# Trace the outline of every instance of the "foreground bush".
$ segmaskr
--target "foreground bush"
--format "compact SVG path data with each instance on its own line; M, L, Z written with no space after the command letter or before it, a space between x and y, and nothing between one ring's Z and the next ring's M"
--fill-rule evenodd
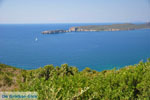
M89 69L91 68L87 68L79 73L78 69L75 67L70 67L66 64L64 64L60 67L53 67L53 65L48 65L43 68L35 69L37 70L23 71L22 74L22 79L20 83L20 90L18 91L37 91L39 95L39 100L137 100L144 100L142 99L149 100L150 98L150 61L149 59L146 63L141 62L138 64L133 66L129 66L116 70L116 69L99 72Z
M84 70L79 72L77 68L75 67L69 66L66 64L61 65L61 67L55 67L52 65L47 65L42 68L41 68L34 70L24 70L5 65L6 64L0 64L0 91L34 91L38 92L39 96L39 100L149 100L150 98L150 60L146 61L148 62L140 62L139 64L132 66L127 66L118 70L115 69L111 70L107 70L100 72L98 72L89 68L85 68Z

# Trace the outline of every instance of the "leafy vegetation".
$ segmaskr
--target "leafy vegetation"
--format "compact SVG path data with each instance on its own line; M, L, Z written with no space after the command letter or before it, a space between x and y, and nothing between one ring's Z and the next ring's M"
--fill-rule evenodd
M13 82L13 74L8 74L8 72L4 72L5 66L7 65L0 64L0 82L2 81L1 76L6 77L2 80L8 81L5 83L10 83L12 84L8 84L8 88L14 84L18 84L18 88L14 90L17 91L34 91L38 92L39 96L39 100L137 100L149 100L150 98L150 59L146 62L141 62L138 64L131 66L127 66L118 70L115 69L102 71L103 72L98 72L89 68L86 68L82 71L80 73L76 67L69 66L66 64L61 65L61 67L55 67L52 65L47 65L42 68L41 68L34 70L26 70L14 69L16 70L20 70L17 77L18 79L17 83Z
M21 71L23 70L14 67L3 64L0 64L0 91L9 91L18 90L19 86L19 85L17 81L20 80L18 77L21 76Z

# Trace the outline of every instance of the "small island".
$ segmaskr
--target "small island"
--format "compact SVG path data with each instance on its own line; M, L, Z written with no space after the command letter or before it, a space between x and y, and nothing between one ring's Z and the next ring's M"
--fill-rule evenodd
M141 24L133 24L129 23L121 24L104 25L90 25L86 26L72 27L68 29L70 30L51 30L43 31L42 34L56 34L60 33L75 32L92 32L107 31L125 31L129 30L144 29L150 29L150 21L149 23Z

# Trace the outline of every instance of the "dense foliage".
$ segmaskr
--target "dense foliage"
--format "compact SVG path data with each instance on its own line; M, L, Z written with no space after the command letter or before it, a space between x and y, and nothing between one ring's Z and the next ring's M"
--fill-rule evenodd
M17 78L21 76L21 74L22 70L14 67L9 66L4 64L0 64L0 91L9 91L18 90L19 86L20 85L16 82L20 80L20 78Z
M77 68L69 66L66 64L61 65L61 67L55 67L52 65L47 65L42 68L41 68L34 70L22 70L20 75L18 78L19 87L17 91L37 91L39 95L39 100L137 100L144 100L150 99L150 60L146 61L148 62L140 62L139 64L132 66L127 66L118 70L115 69L111 70L107 70L100 72L98 72L89 68L85 68L83 71L79 72Z

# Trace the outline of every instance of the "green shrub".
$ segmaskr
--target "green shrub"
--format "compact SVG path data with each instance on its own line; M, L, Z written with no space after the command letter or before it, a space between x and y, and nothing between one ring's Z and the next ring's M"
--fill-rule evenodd
M11 86L13 83L13 81L11 77L7 75L4 75L3 80L4 87L6 85Z
M61 67L55 67L52 65L47 65L42 68L41 68L34 70L24 70L20 76L20 79L22 79L22 82L19 82L20 89L17 91L37 91L39 95L39 100L149 100L150 98L150 59L146 61L148 62L139 62L139 64L132 66L127 66L123 68L116 70L115 68L112 70L107 70L100 72L98 72L89 68L85 68L84 70L79 72L77 68L75 67L69 66L66 64L61 65ZM10 76L6 75L5 76L5 83L12 83L12 80Z

